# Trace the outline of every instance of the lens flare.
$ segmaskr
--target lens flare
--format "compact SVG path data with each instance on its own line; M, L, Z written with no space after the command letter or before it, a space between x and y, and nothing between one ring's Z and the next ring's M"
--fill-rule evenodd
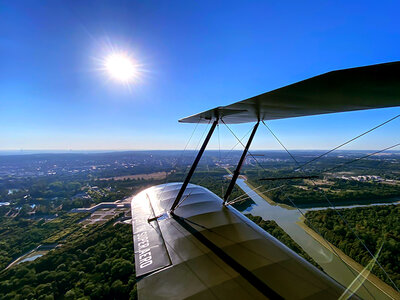
M132 58L127 55L123 53L113 53L106 57L104 61L104 66L110 77L118 81L125 83L129 83L133 81L137 78L138 74L138 66L134 62Z

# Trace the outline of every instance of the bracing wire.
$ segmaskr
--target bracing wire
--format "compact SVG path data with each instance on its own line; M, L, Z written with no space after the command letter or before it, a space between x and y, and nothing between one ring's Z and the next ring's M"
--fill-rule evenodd
M295 162L296 164L300 164L299 163L296 158L292 155L284 145L278 138L274 133L264 121L263 119L262 122L264 125L269 131L278 142L284 149L288 154Z
M250 128L242 138L237 142L236 143L227 153L222 160L221 156L222 156L220 152L220 164L228 158L230 154L242 141L252 130L252 128ZM224 193L224 180L222 176L221 184L222 196L220 197L223 197ZM218 124L218 131L219 147L219 151L222 151L221 150L220 145L220 136L219 125L221 124Z
M182 152L185 151L189 144L198 126L200 122L200 119L199 121L196 125L189 138Z
M191 196L194 190L192 191L184 197L182 199L176 206L175 209L179 207L187 198ZM202 182L210 176L208 174L207 176L203 176L203 177L197 184L197 185L201 185Z
M372 156L380 153L391 149L396 147L400 146L400 143L398 143L383 149L377 151L369 154L344 163L334 167L326 170L320 173L326 173L344 166L358 161Z
M240 140L230 128L225 122L223 122L227 128L228 128L231 133L238 141L243 147L245 147L241 140ZM355 275L354 271L340 258L334 249L330 246L332 249L332 250L342 261L352 274ZM248 151L248 152L262 169L266 172L265 168L261 165L255 157ZM307 219L301 210L291 201L298 211ZM370 295L374 298L370 293L367 288L363 285L364 287ZM326 239L323 236L324 240Z
M353 229L341 213L337 209L335 205L329 200L326 194L322 189L317 189L321 191L325 199L343 221L346 225L352 232L371 256L374 259L374 255ZM364 156L353 160L335 167L328 170L329 171L360 160L382 152L391 149L400 145L400 143L391 146L386 148ZM283 144L280 140L272 131L266 124L263 120L263 123L267 129L271 132L274 137L278 142L293 159L298 166L299 163ZM381 269L389 280L395 287L398 292L399 290L397 286L385 270L378 260L375 261ZM396 118L400 115L397 116L383 123L379 126L375 127L375 129L387 123ZM315 187L318 187L314 180L312 178L311 181ZM373 129L363 134L363 135L367 133L372 131ZM361 134L357 137L363 136ZM354 141L355 139L350 140ZM300 170L300 166L298 169Z
M326 240L326 239L316 227L309 220L296 204L287 196L286 195L286 199L288 199L294 207L298 210L305 220L307 220L313 231L314 231L323 238L323 239L327 244L331 250L342 262L349 271L354 275L356 279L358 279L364 288L373 299L375 299L375 298L368 289L363 283L362 279L358 277L356 277L357 273L357 272L348 265L341 257L337 252L331 243Z
M218 138L219 154L219 167L221 168L222 161L221 158L221 151L220 134L220 124L217 125L218 133ZM221 181L221 197L223 197L224 193L224 179L222 176Z
M205 128L205 129L202 134L195 148L195 153L199 147L200 144L203 139L204 136L207 131L209 124L210 126L211 121L212 120L210 120ZM182 177L182 180L180 181L183 181L186 175L188 167L186 167ZM196 156L196 153L195 154Z
M265 191L261 192L257 192L255 191L262 187L262 185L257 188L253 189L252 190L253 194L252 195L248 194L243 195L236 198L228 202L226 205L230 205L238 202L242 202L250 198L252 198L253 195L263 195L271 191L275 190L280 189L286 185L283 185L269 189Z
M242 195L241 195L230 201L227 203L238 200L242 198L244 198L248 195L245 193ZM252 189L252 191L255 191L260 189L263 185L261 185L256 188Z
M230 242L236 242L236 240L230 239L225 235L222 235L215 231L203 225L186 218L182 217L179 217L183 220L189 223L201 228L206 231L210 232L220 237L221 238L226 240ZM245 249L251 253L257 256L264 258L266 258L266 257L257 252L256 252L241 244L238 246L241 247ZM341 259L329 243L327 244L332 248L332 252L333 252ZM180 229L175 226L173 222L171 225L175 227L178 231ZM350 272L352 272L354 276L355 275L353 271L353 270L348 267ZM170 247L174 248L173 245L172 245L167 242ZM369 291L367 289L367 291L371 296L374 299L373 295L371 295ZM356 280L362 280L357 277ZM317 232L319 230L315 229L316 233ZM283 265L282 268L286 269Z
M181 151L179 156L175 162L176 163L172 166L172 170L176 170L176 167L181 159L189 144L197 129L200 122L200 119L194 128L183 150ZM168 177L167 175L166 177L163 189L162 190L158 195L162 195L166 187L168 182L169 182Z
M243 147L245 147L243 144L229 127L224 123L226 126L235 137L240 143ZM254 159L261 168L266 172L265 168L261 165L255 157L249 152L249 153ZM291 201L295 208L307 219L301 210ZM356 275L355 274L351 268L345 264L346 268L348 268L350 272L354 275ZM364 287L370 295L374 298L366 287L364 285ZM334 249L330 246L331 247L333 252L339 257ZM286 147L283 147L287 150L285 151L288 151ZM344 264L345 262L341 259ZM290 156L294 158L291 154ZM325 241L327 240L323 237ZM281 145L283 146L282 142ZM295 160L296 162L298 161L296 160ZM275 137L277 138L276 135Z
M192 190L189 194L182 198L178 204L176 205L175 209L179 207L193 192ZM202 141L204 136L207 131L208 127L209 124L210 126L211 121L211 119L208 124L199 141L196 147L196 151L199 146L201 141ZM210 176L205 176L196 184L200 185L205 179L209 177ZM185 169L185 173L184 176L186 174L186 170ZM183 178L182 179L183 181Z
M297 164L299 164L297 160L295 158L290 152L278 138L266 124L263 119L263 121L262 122L272 134L279 143L296 163ZM349 271L355 276L355 271L352 270L343 260L336 252L334 248L328 242L328 244L331 249L335 254L344 264ZM295 203L290 198L286 196L286 197L307 221L308 219L305 215ZM310 225L311 225L313 230L315 231L327 242L326 240L320 233L312 224L309 220ZM364 284L363 286L366 291L370 294L372 298L374 298L370 292ZM258 163L261 168L266 172L265 168L260 164Z
M245 149L245 146L242 142L231 129L223 120L221 120L229 130L234 137L238 140L238 144L239 142ZM260 164L253 154L252 154L249 149L248 152L251 157L252 157L263 170L266 171L264 167Z
M224 161L227 157L228 159L228 157L233 150L237 147L237 145L241 144L241 143L246 136L252 131L252 128L250 128L244 136L238 141L237 141L235 145L231 148L223 159Z
M243 143L242 142L243 139L251 132L252 128L240 139L235 135L233 131L229 128L225 122L221 119L221 120L233 135L237 140L238 141L233 148L229 151L227 156L224 158L226 159L230 152L239 144L240 144L244 147L245 147ZM176 206L177 209L180 205L181 205L184 200L188 198L191 194L190 192L189 194L184 197ZM263 169L265 170L260 164L256 158L248 151L248 152ZM197 149L206 131L204 131L200 140L196 148ZM208 176L206 176L202 178L198 184L202 183L207 177ZM219 137L219 124L218 126L218 139ZM207 123L210 124L210 123L211 122ZM186 170L185 173L186 175Z
M354 270L349 267L338 254L329 242L328 244L331 249L339 259L343 262L346 267L354 276L356 275ZM286 197L292 204L300 213L306 220L308 220L304 213L300 210L300 208L288 197ZM294 160L298 163L296 159L294 157L280 141L279 142ZM317 232L326 242L328 242L312 224L309 222L313 228L313 230ZM257 161L254 156L253 157L260 167L266 172L265 168ZM364 284L363 286L367 292L371 295L372 298L374 298L370 292ZM233 135L237 138L235 134L230 130ZM277 140L279 139L274 135ZM228 128L229 130L229 127L224 123ZM242 144L241 142L242 146L245 146ZM264 122L263 123L266 125ZM281 185L280 188L282 187Z
M400 117L400 114L397 115L376 126L368 130L349 140L324 153L299 166L298 165L298 169L302 168L307 165L319 159L336 150L350 143L367 134L379 128ZM267 125L266 126L270 132L274 135ZM266 125L264 122L263 120L264 125Z
M324 190L320 189L317 190L320 190L331 207L333 207L335 211L343 221L360 242L370 255L374 259L374 255L367 246L362 240L357 233L350 225L347 220L339 211L336 207L328 198ZM376 262L385 275L393 285L398 292L400 292L400 291L397 286L383 267L380 263L376 257ZM317 186L315 182L312 180L314 186Z
M189 138L184 148L181 152L179 157L176 162L174 168L178 164L180 159L182 158L183 154L186 150L191 140L194 135L194 133L195 133L200 122L200 119L199 121L196 125Z
M238 141L235 145L229 152L228 154L240 143L243 146L242 140L250 133L252 129L251 129L241 138L243 139L239 139L231 130L232 133ZM178 208L183 202L186 199L192 194L192 192L187 195L177 204L176 208ZM200 181L198 184L199 186L207 177L208 179L208 176L204 176ZM219 137L219 124L218 126L218 139ZM222 122L227 126L223 120L221 119ZM225 158L226 159L228 155ZM203 135L204 137L204 132Z

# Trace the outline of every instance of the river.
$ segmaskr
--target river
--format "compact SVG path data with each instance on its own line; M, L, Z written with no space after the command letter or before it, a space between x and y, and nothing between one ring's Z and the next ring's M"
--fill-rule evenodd
M8 269L15 265L25 262L33 261L40 257L41 257L51 250L57 247L58 245L59 244L55 243L54 244L40 245L35 248L34 249L23 254L16 259L7 266L6 269Z
M303 215L296 209L286 205L277 204L273 202L268 202L257 193L252 190L242 178L238 178L236 184L256 203L241 213L250 213L255 216L260 216L264 219L269 220L273 220L299 245L322 267L327 274L346 287L349 286L358 274L358 272L345 263L330 249L329 250L322 245L301 227L298 223ZM369 280L369 276L356 293L364 299L393 299L380 288ZM308 210L314 210L312 209L301 209L304 214ZM320 209L328 209L326 208L317 208Z

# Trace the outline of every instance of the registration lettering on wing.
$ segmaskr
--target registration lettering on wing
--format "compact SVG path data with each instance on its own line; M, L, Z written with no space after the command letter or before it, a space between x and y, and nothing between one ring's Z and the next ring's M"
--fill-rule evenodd
M158 221L154 220L149 223L148 219L152 217L153 213L149 200L144 198L139 199L133 198L131 207L132 211L133 240L134 242L135 260L136 276L142 276L170 265L171 263L162 235L161 231L158 225Z

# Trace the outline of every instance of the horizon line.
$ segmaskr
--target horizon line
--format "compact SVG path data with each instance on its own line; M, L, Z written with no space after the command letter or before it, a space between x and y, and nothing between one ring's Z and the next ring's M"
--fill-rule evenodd
M44 152L66 152L64 153L73 152L127 152L160 151L198 151L198 149L184 149L186 150L180 149L0 149L0 153L3 152L37 152L43 151ZM326 148L313 148L315 149L307 148L298 148L296 149L290 149L290 151L327 151L332 149ZM334 151L377 151L382 149L376 149L370 148L372 149L338 149ZM241 149L230 149L207 149L204 151L244 151ZM282 149L270 149L264 148L266 149L250 149L253 151L287 151ZM400 152L400 150L395 150L389 149L391 150L386 152Z

